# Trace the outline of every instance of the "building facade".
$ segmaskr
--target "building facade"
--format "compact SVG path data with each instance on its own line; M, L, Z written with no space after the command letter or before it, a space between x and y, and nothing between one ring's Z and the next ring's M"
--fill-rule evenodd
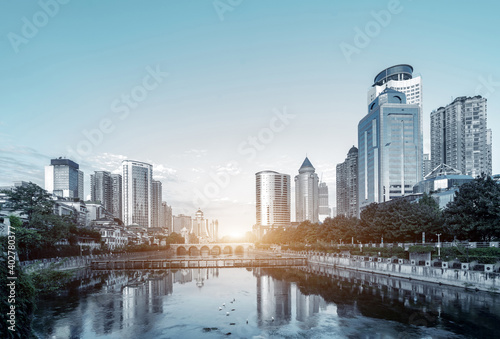
M318 190L319 198L319 218L322 222L326 218L331 216L331 209L329 205L329 196L328 187L326 183L325 182L321 182L320 181Z
M413 66L406 64L401 64L392 66L380 72L375 78L372 87L368 92L367 99L367 104L369 104L375 100L386 88L390 88L405 94L406 98L408 104L417 104L422 108L423 99L422 92L422 81L421 76L413 77Z
M272 171L261 171L256 174L256 224L260 233L259 236L263 236L268 230L288 226L290 223L291 208L290 183L290 175L280 173Z
M172 207L166 204L168 203L164 201L162 202L161 215L161 227L167 229L169 234L173 231L172 226L173 222L172 217L173 219L172 211Z
M192 225L192 220L191 216L187 216L182 214L177 215L179 216L173 216L173 232L180 234L181 234L182 229L185 228L188 234L191 229Z
M113 187L112 180L110 172L102 171L95 171L95 173L90 175L90 185L91 201L100 202L104 209L105 209L109 212L113 213Z
M119 174L111 174L112 188L112 212L115 218L122 220L122 176Z
M422 179L423 137L420 106L416 104L406 104L406 94L387 88L368 106L368 114L358 123L358 197L360 210L373 202L380 203L413 193L413 186Z
M151 164L130 160L123 160L122 165L122 205L123 221L125 225L137 224L143 227L153 227L152 222L152 202L153 198L152 191L152 176L153 168Z
M152 227L162 227L161 219L162 211L162 184L160 181L154 180L152 182Z
M359 208L358 203L358 150L354 145L349 151L344 162L337 165L336 170L336 215L343 215L349 217L357 217Z
M457 98L451 103L445 107L441 107L431 112L431 143L432 169L443 163L459 170L465 175L469 175L475 177L479 175L483 172L488 175L492 175L492 148L491 129L487 129L487 99L480 96L470 97L463 96Z
M295 188L296 222L302 222L307 220L313 223L319 222L319 189L318 185L319 181L318 175L315 173L315 169L307 157L306 157L299 170L299 174L295 178Z
M84 177L83 172L79 170L79 165L71 160L60 158L56 159L51 159L51 164L45 167L45 190L54 195L67 198L78 198L83 201L84 199Z

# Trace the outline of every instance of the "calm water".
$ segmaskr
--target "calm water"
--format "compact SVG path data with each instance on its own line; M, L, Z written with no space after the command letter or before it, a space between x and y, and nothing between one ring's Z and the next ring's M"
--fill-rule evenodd
M34 324L35 332L42 338L278 338L479 338L498 337L494 332L500 328L500 296L482 292L468 292L461 289L332 269L320 276L311 269L246 269L242 268L132 271L93 271L81 272L80 280L73 282L68 289L40 300Z

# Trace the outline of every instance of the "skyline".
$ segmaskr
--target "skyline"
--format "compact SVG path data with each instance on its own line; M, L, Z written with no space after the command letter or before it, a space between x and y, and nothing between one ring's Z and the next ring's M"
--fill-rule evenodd
M482 95L488 99L488 126L493 132L493 174L500 173L497 145L500 122L499 109L500 67L494 59L498 48L488 38L500 32L493 15L500 6L492 2L488 11L469 3L392 1L346 3L285 1L244 1L226 11L217 10L213 1L180 2L149 2L147 6L128 1L107 3L92 2L59 4L58 10L24 43L12 45L12 33L22 37L24 18L30 23L43 8L37 3L1 3L0 83L6 98L0 104L0 185L9 185L18 180L32 181L43 187L43 172L50 159L64 156L78 163L85 174L85 198L90 194L90 174L99 169L117 173L124 159L153 163L153 179L163 182L163 200L173 207L173 213L192 215L200 207L208 217L219 219L221 235L232 233L232 226L237 225L239 234L249 231L255 222L255 173L268 170L295 176L305 156L310 158L319 176L328 185L330 206L335 206L335 167L344 161L350 147L357 146L357 124L367 113L366 96L375 76L384 69L393 65L407 63L413 66L415 76L422 75L423 101L424 153L430 153L430 112L453 101L451 97ZM213 187L218 187L204 208L192 198ZM295 215L295 201L292 193L292 221ZM367 30L378 28L378 33L366 35ZM470 42L470 48L464 48L464 41ZM362 42L363 33L369 38Z

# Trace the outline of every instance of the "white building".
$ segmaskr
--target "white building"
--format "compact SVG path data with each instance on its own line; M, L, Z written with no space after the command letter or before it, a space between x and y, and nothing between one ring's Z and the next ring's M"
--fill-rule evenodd
M367 104L369 104L383 92L386 88L390 88L406 94L407 104L418 104L421 108L423 103L422 88L422 81L421 76L413 77L413 67L407 64L400 64L398 65L392 66L380 72L374 79L374 83L368 92L367 99Z
M290 175L280 173L272 171L261 171L256 174L256 226L259 232L259 237L263 236L269 229L288 226L290 224L291 210Z

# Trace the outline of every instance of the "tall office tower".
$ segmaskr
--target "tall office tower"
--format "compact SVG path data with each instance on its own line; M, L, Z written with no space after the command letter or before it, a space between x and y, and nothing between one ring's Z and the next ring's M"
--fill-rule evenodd
M461 171L463 174L475 177L479 175L483 172L489 175L492 175L492 154L491 129L487 129L487 99L480 96L470 97L463 96L457 98L451 103L445 107L441 107L431 112L431 151L432 169L443 163Z
M430 154L423 154L423 158L422 169L423 167L422 176L424 177L432 171L433 169L431 166Z
M336 215L343 215L349 217L358 217L358 150L354 145L349 151L344 162L337 165L336 170Z
M169 233L173 232L172 225L173 222L172 217L172 207L167 205L167 202L163 201L162 204L162 210L161 216L162 214L161 221L161 227L165 228L167 229Z
M112 188L112 212L115 218L122 220L122 176L119 174L111 174Z
M162 184L160 181L152 180L152 200L151 205L152 213L151 211L152 217L152 227L162 227L161 220L162 193Z
M173 216L173 232L178 233L176 234L181 234L181 230L184 228L189 232L191 229L192 225L192 221L191 216L188 216L181 214L177 216Z
M358 194L360 210L374 202L380 203L386 201L412 193L414 185L422 179L423 138L420 108L419 104L406 104L406 97L404 93L387 88L368 106L368 114L358 123L358 143L359 147L358 160Z
M202 211L199 209L196 213L195 217L192 221L192 226L190 232L190 233L194 233L197 237L207 238L209 234L208 227L208 220L205 219Z
M153 227L152 222L152 176L153 168L151 164L130 160L124 160L122 164L122 207L123 221L126 226L135 223L143 227Z
M296 218L296 222L302 222L308 220L313 223L319 222L319 205L318 176L315 172L315 169L307 157L306 157L299 170L299 175L295 176Z
M377 98L387 87L403 93L406 95L407 104L419 104L422 109L422 81L421 76L413 77L413 67L407 64L400 64L398 65L392 66L380 72L375 78L372 87L368 92L367 99L367 104L369 104Z
M113 212L113 189L111 176L111 172L101 171L95 171L95 173L90 175L90 185L91 201L95 202L99 201L106 210L111 213Z
M331 210L329 206L329 200L328 187L325 182L321 182L318 189L319 195L319 215L322 222L326 217L331 217Z
M61 197L78 198L83 201L84 199L83 176L83 172L79 170L79 165L71 160L60 158L56 159L51 159L51 165L45 166L45 190L51 193Z
M259 237L263 236L269 229L288 226L290 223L290 176L272 171L261 171L256 174L256 219L259 230Z

